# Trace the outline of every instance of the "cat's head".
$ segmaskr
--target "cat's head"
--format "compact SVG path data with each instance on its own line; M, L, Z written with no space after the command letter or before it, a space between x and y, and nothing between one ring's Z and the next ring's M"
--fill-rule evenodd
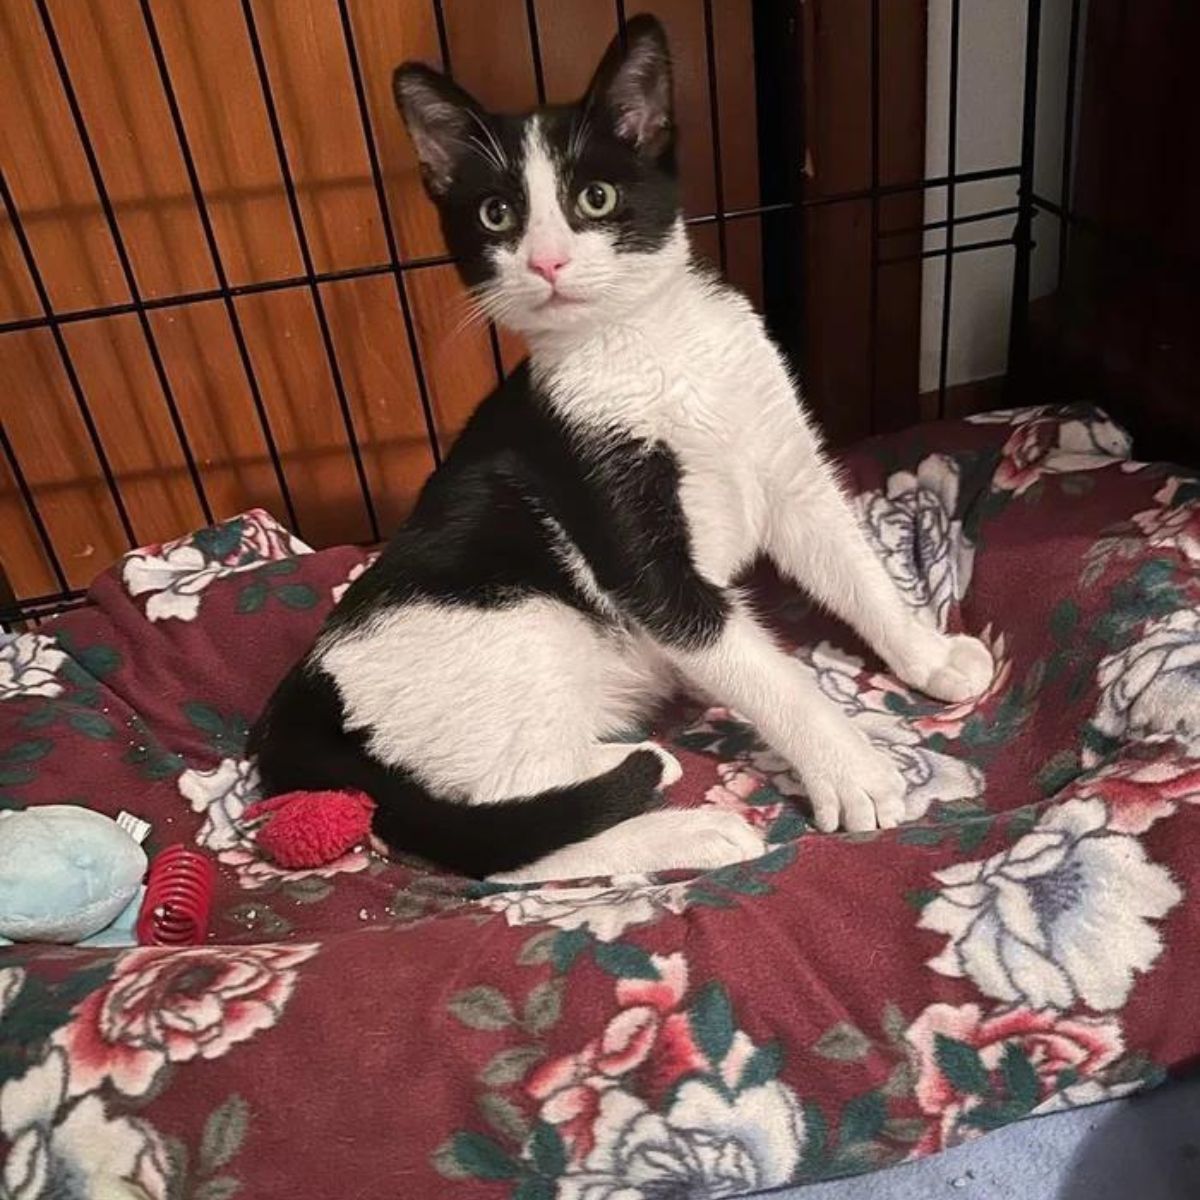
M443 75L422 64L406 63L395 71L394 93L418 154L427 191L437 204L447 245L488 314L522 333L537 334L585 328L618 318L687 258L679 213L670 56L663 29L652 17L640 16L628 21L624 48L617 40L609 47L584 97L575 105L547 107L520 117L489 112Z

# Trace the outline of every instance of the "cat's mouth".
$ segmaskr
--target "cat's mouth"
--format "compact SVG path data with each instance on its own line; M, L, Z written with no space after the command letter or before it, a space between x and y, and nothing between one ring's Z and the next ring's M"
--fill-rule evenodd
M585 303L584 297L574 296L558 291L554 291L544 300L534 307L538 310L551 310Z

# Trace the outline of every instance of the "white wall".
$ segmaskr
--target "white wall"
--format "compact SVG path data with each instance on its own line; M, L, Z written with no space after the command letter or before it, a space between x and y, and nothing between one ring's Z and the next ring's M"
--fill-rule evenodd
M1027 0L962 0L960 12L957 173L1012 166L1020 162ZM952 385L1003 374L1006 365L1014 254L1011 246L954 255L947 384ZM1044 0L1042 12L1036 186L1041 195L1059 198L1070 0ZM951 0L929 0L926 153L926 175L932 178L947 175ZM926 259L923 277L921 391L935 391L939 383L945 256ZM957 217L1016 205L1016 177L956 186L954 200ZM1058 230L1055 218L1043 214L1036 219L1032 294L1036 297L1054 289L1056 276ZM1010 236L1013 216L955 226L956 246ZM946 219L946 187L926 190L925 222ZM926 233L927 250L945 246L943 229Z

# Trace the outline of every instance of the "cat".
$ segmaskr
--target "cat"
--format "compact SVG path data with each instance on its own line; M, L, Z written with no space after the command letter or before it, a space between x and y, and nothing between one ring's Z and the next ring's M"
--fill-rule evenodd
M482 311L526 337L531 356L480 407L377 562L352 584L301 663L282 681L252 734L265 795L301 788L361 788L377 801L374 830L389 845L473 876L520 881L726 865L762 852L760 838L738 815L714 808L662 810L660 792L680 775L674 758L654 745L620 741L681 684L741 712L800 775L819 830L889 828L903 819L904 779L759 623L735 581L761 554L857 631L903 681L943 701L961 701L982 692L993 676L990 652L977 638L942 633L908 606L873 552L802 407L795 382L748 301L694 259L680 213L670 52L660 24L643 15L608 50L582 100L516 117L491 113L433 68L409 62L396 69L393 88L449 246Z

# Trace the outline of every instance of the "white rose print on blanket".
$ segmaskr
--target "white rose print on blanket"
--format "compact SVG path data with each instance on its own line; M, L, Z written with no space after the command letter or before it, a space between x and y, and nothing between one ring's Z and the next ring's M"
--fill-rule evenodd
M1136 642L1102 660L1096 673L1101 692L1091 726L1105 737L1121 742L1174 740L1185 753L1200 756L1200 609L1180 609L1147 625ZM1083 752L1084 766L1093 766L1100 758L1099 752L1085 741Z
M290 557L311 552L310 547L292 535L264 511L255 509L212 528L165 543L144 547L127 554L122 561L121 578L130 596L148 596L145 609L149 621L172 619L191 621L198 616L202 592L218 579Z
M975 799L983 793L984 779L979 769L972 764L932 749L923 743L921 733L912 720L894 712L887 706L885 693L864 680L864 662L822 642L807 657L821 690L835 701L875 746L890 755L907 783L905 820L922 818L933 803Z
M970 582L975 549L966 537L957 513L961 470L953 458L942 454L931 454L921 461L916 472L902 471L889 475L883 492L864 492L856 500L864 529L896 585L912 606L928 610L943 629L953 604L965 594Z
M52 698L62 694L63 686L56 677L68 657L53 638L37 634L23 633L13 636L0 636L0 700L33 696Z
M488 894L477 900L480 906L502 915L509 926L548 924L563 930L585 929L601 942L614 942L629 928L655 921L668 914L680 914L687 906L688 883L647 884L641 879L626 881L616 877L609 886L585 887L545 887Z
M983 793L985 781L979 767L925 744L921 722L927 718L896 711L888 697L897 687L866 671L863 661L823 641L817 647L798 651L796 655L814 675L821 690L834 701L875 747L889 756L906 781L905 821L921 819L935 803L977 800ZM707 791L708 802L735 811L756 826L772 826L788 802L804 796L804 788L788 762L758 741L744 748L737 751L738 757L717 766L722 781ZM702 740L706 729L714 731L736 725L747 740L753 737L742 719L727 708L708 709L702 723L684 736L689 742ZM786 833L790 837L803 832L803 825Z
M665 1196L734 1197L787 1183L798 1163L804 1132L802 1110L787 1086L775 1081L728 1098L707 1082L689 1081L681 1086L671 1107L664 1113L653 1112L640 1098L616 1088L601 1095L593 1127L596 1145L580 1171L559 1181L558 1200L655 1200Z
M921 819L935 803L976 800L983 794L985 779L978 767L926 744L921 724L927 718L915 712L898 711L889 701L898 687L866 671L863 661L823 641L814 648L802 649L795 654L813 674L821 690L834 701L875 747L889 756L906 781L905 821ZM708 802L741 814L750 824L770 830L769 841L787 840L804 832L804 822L783 820L793 799L804 798L804 787L787 761L755 739L744 720L727 708L708 709L701 723L683 735L684 743L705 748L706 733L714 735L710 746L718 753L723 750L727 760L718 765L720 781L705 794ZM960 721L970 714L958 711Z
M947 935L947 944L928 964L942 975L969 978L985 995L1010 1003L1064 1010L1082 1003L1097 1011L1115 1011L1125 1003L1137 975L1150 969L1164 947L1154 924L1182 900L1182 892L1165 868L1149 860L1137 837L1117 832L1103 799L1071 799L1049 810L1031 831L1007 849L983 861L955 864L934 873L942 889L922 911L919 927Z
M10 1144L3 1168L3 1194L16 1200L92 1200L96 1197L143 1197L147 1200L165 1200L171 1170L165 1145L151 1126L133 1117L109 1116L101 1096L91 1093L71 1102L66 1054L56 1048L23 1075L8 1081L0 1091L0 1131Z
M803 1110L793 1091L777 1078L775 1060L732 1023L733 1014L723 989L711 987L685 1008L690 972L682 954L652 957L658 980L622 979L615 990L619 1007L596 1036L577 1051L539 1064L524 1085L529 1096L538 1103L540 1119L555 1130L562 1143L565 1171L557 1180L559 1200L658 1200L662 1197L731 1197L788 1183L799 1165L806 1134ZM643 1072L659 1080L668 1100L657 1109L636 1093Z

